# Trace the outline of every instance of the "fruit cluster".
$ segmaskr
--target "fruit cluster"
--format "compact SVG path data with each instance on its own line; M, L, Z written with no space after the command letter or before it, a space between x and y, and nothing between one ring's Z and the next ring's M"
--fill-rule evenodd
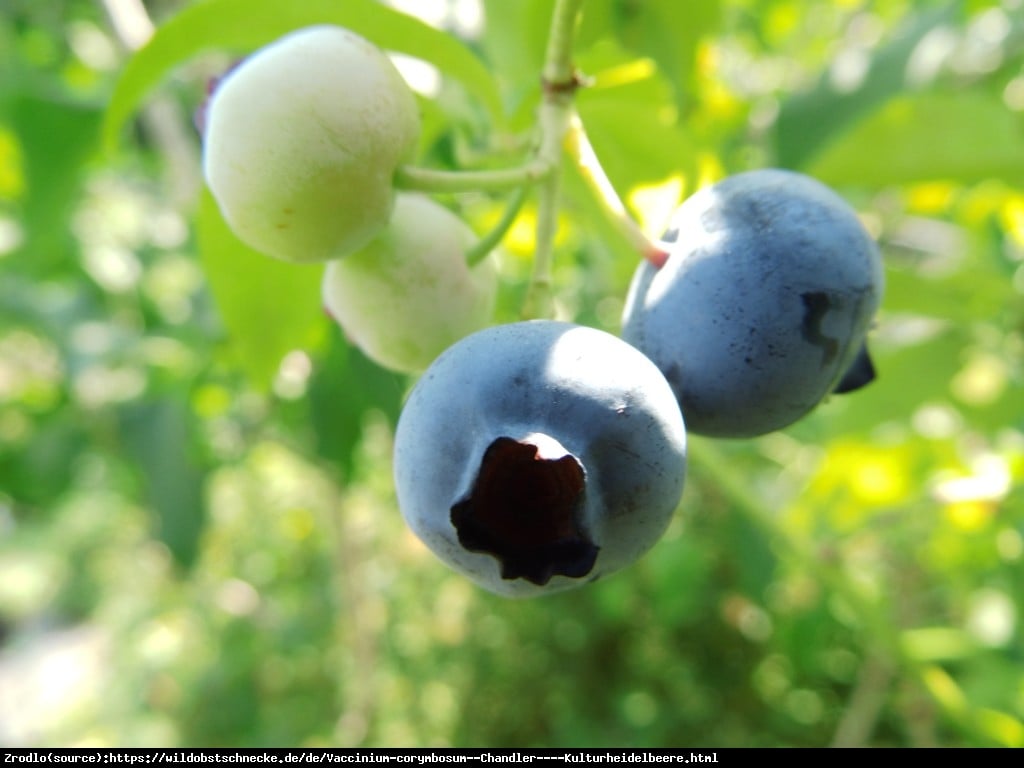
M416 99L383 51L346 29L320 25L291 33L247 58L219 81L204 111L204 174L226 220L240 239L268 255L294 262L324 262L323 304L354 344L385 368L421 375L403 409L395 436L394 473L399 506L411 529L445 562L492 592L523 597L575 587L629 565L658 541L680 501L686 472L686 432L721 437L751 437L783 428L806 415L830 394L855 390L875 377L865 339L880 300L884 275L876 246L845 200L819 182L794 172L768 169L739 173L696 193L678 208L663 243L669 255L662 265L642 260L628 292L620 337L593 328L546 319L491 326L498 275L490 258L467 259L479 240L455 214L428 196L395 190L394 174L414 153L421 132Z

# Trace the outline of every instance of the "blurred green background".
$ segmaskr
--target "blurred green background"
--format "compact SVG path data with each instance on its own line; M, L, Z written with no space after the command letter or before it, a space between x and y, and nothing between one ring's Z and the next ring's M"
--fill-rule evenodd
M393 52L421 99L426 123L419 164L438 168L507 166L519 162L530 137L551 0L456 0L383 5L366 0L297 3L225 0L0 0L0 743L12 746L1024 746L1024 6L1020 0L941 2L898 0L586 0L576 57L591 84L577 96L582 119L613 183L649 233L657 235L674 205L701 185L738 170L775 165L800 169L832 185L854 205L883 248L888 288L871 340L880 378L865 390L832 399L791 429L749 441L692 440L685 497L665 538L633 568L578 591L524 602L495 598L447 570L404 529L389 476L392 430L410 380L380 369L347 344L319 308L319 268L278 264L237 244L202 190L199 141L191 120L210 76L282 31L320 19L348 24ZM560 316L615 331L635 257L570 168L555 272ZM528 202L501 252L502 298L496 322L515 319L529 273L533 216ZM484 233L506 204L499 195L440 197Z

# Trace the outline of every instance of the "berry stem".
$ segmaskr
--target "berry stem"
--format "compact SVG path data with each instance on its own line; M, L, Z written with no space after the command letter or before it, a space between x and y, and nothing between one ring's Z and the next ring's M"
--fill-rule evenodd
M480 262L495 248L500 244L517 217L527 196L528 187L522 185L513 194L499 222L466 253L466 262L470 267L474 267Z
M545 103L541 109L541 123L544 140L539 151L548 157L553 164L553 172L538 188L537 212L533 269L522 312L524 319L553 317L554 312L553 282L551 274L561 197L560 165L561 161L561 143L552 141L563 135L568 123L568 108Z
M646 235L630 214L601 165L578 115L574 115L566 139L566 151L576 164L584 181L594 194L609 219L623 234L642 256L656 268L662 268L668 257L667 245L653 240Z
M549 164L537 159L523 165L511 168L474 171L446 171L407 165L397 168L394 179L394 186L399 189L439 194L480 191L500 191L534 184L550 176L553 170Z
M554 307L551 272L561 198L561 184L560 171L565 139L574 113L573 99L580 82L572 61L577 20L582 6L582 0L556 0L552 16L542 76L543 98L539 113L540 142L537 152L537 159L551 169L551 173L542 181L538 190L538 202L535 251L532 274L522 311L523 318L552 317Z

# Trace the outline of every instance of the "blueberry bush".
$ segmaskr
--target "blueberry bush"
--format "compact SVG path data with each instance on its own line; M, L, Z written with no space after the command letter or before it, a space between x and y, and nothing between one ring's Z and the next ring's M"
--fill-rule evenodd
M307 0L4 0L0 17L0 743L21 746L700 746L1024 746L1024 10L1020 0L707 0Z

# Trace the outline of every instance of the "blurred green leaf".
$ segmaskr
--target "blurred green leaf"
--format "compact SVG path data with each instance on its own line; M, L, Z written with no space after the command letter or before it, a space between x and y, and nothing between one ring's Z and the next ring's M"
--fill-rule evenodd
M309 384L307 421L313 431L317 454L330 462L337 468L342 479L348 479L352 472L355 450L363 435L367 413L374 411L384 414L391 425L395 425L406 388L405 377L382 368L369 360L356 348L345 343L339 330L332 328L325 349L318 358Z
M200 540L206 516L205 489L207 471L196 459L193 431L194 415L191 410L186 392L179 391L160 398L132 404L122 408L119 421L121 436L127 452L135 461L142 476L144 491L148 504L156 514L156 535L168 548L177 562L189 568L198 556Z
M150 92L176 67L197 54L210 49L247 53L297 28L322 23L336 24L353 30L382 48L422 59L463 84L488 112L493 122L501 124L503 113L496 83L488 68L455 37L373 0L306 0L300 3L281 3L276 0L205 0L187 8L159 27L146 45L136 52L124 68L109 103L103 131L104 145L109 149L116 145L121 128Z
M1008 713L988 708L979 708L974 713L974 721L981 732L988 736L999 746L1009 748L1019 748L1024 747L1024 720Z
M976 644L971 636L963 629L948 627L925 627L905 630L901 639L907 653L913 658L921 662L932 663L932 662L958 660L969 656L976 651Z
M88 435L81 425L70 422L60 412L49 414L39 422L27 443L0 447L0 480L7 480L0 487L0 495L6 491L24 503L45 512L51 509L72 484L77 459L88 443Z
M729 543L719 567L726 572L731 583L754 603L760 604L766 599L765 586L773 581L778 567L778 558L775 552L775 546L763 529L747 517L737 512L729 515L722 525L723 535ZM708 451L700 451L695 461L698 478L704 469L699 462L707 460Z
M889 41L872 51L862 78L854 87L838 88L830 72L823 73L811 89L789 95L782 102L775 127L776 163L782 167L804 168L823 147L842 133L858 118L875 110L891 98L916 86L908 81L908 64L918 47L926 37L954 19L962 3L956 0L948 5L909 15L902 29L895 31Z
M532 108L539 100L541 89L540 77L546 44L545 37L536 33L537 29L545 29L551 18L554 1L550 0L521 0L512 4L506 0L482 0L487 23L483 31L481 43L486 52L488 61L501 85L510 112L518 112L523 120L532 120Z
M657 588L652 591L651 599L661 620L669 626L685 626L695 621L707 608L708 591L707 583L712 576L714 562L708 550L697 541L692 532L688 531L677 540L663 543L653 551L646 562L652 580Z
M299 265L282 262L255 251L239 241L224 221L213 197L208 190L203 193L196 220L198 246L204 271L227 334L230 351L244 369L255 387L264 390L268 389L284 356L290 351L311 343L326 324L320 297L322 265Z
M930 276L913 269L891 268L887 270L883 303L887 312L915 314L960 323L969 323L990 317L995 309L1006 307L1018 298L1012 283L1005 275L981 268L973 261L970 265L971 277L967 280L959 269L949 274Z
M22 156L25 192L20 204L26 238L19 249L33 266L32 272L39 274L64 267L73 255L75 241L70 226L73 211L78 199L86 164L95 152L102 111L96 107L60 100L37 94L22 93L5 103L0 103L0 119L6 114L17 136Z
M1024 121L1009 111L997 96L984 93L943 92L901 96L859 122L821 151L808 168L808 172L827 183L835 185L865 185L875 187L939 180L970 184L986 179L1000 179L1012 184L1024 177Z
M596 0L586 6L581 34L583 42L592 37L600 38L610 33L624 46L635 53L652 59L671 85L676 104L684 109L690 89L698 45L705 35L714 30L721 20L722 4L717 0L708 0L698 3L684 3L677 0Z

